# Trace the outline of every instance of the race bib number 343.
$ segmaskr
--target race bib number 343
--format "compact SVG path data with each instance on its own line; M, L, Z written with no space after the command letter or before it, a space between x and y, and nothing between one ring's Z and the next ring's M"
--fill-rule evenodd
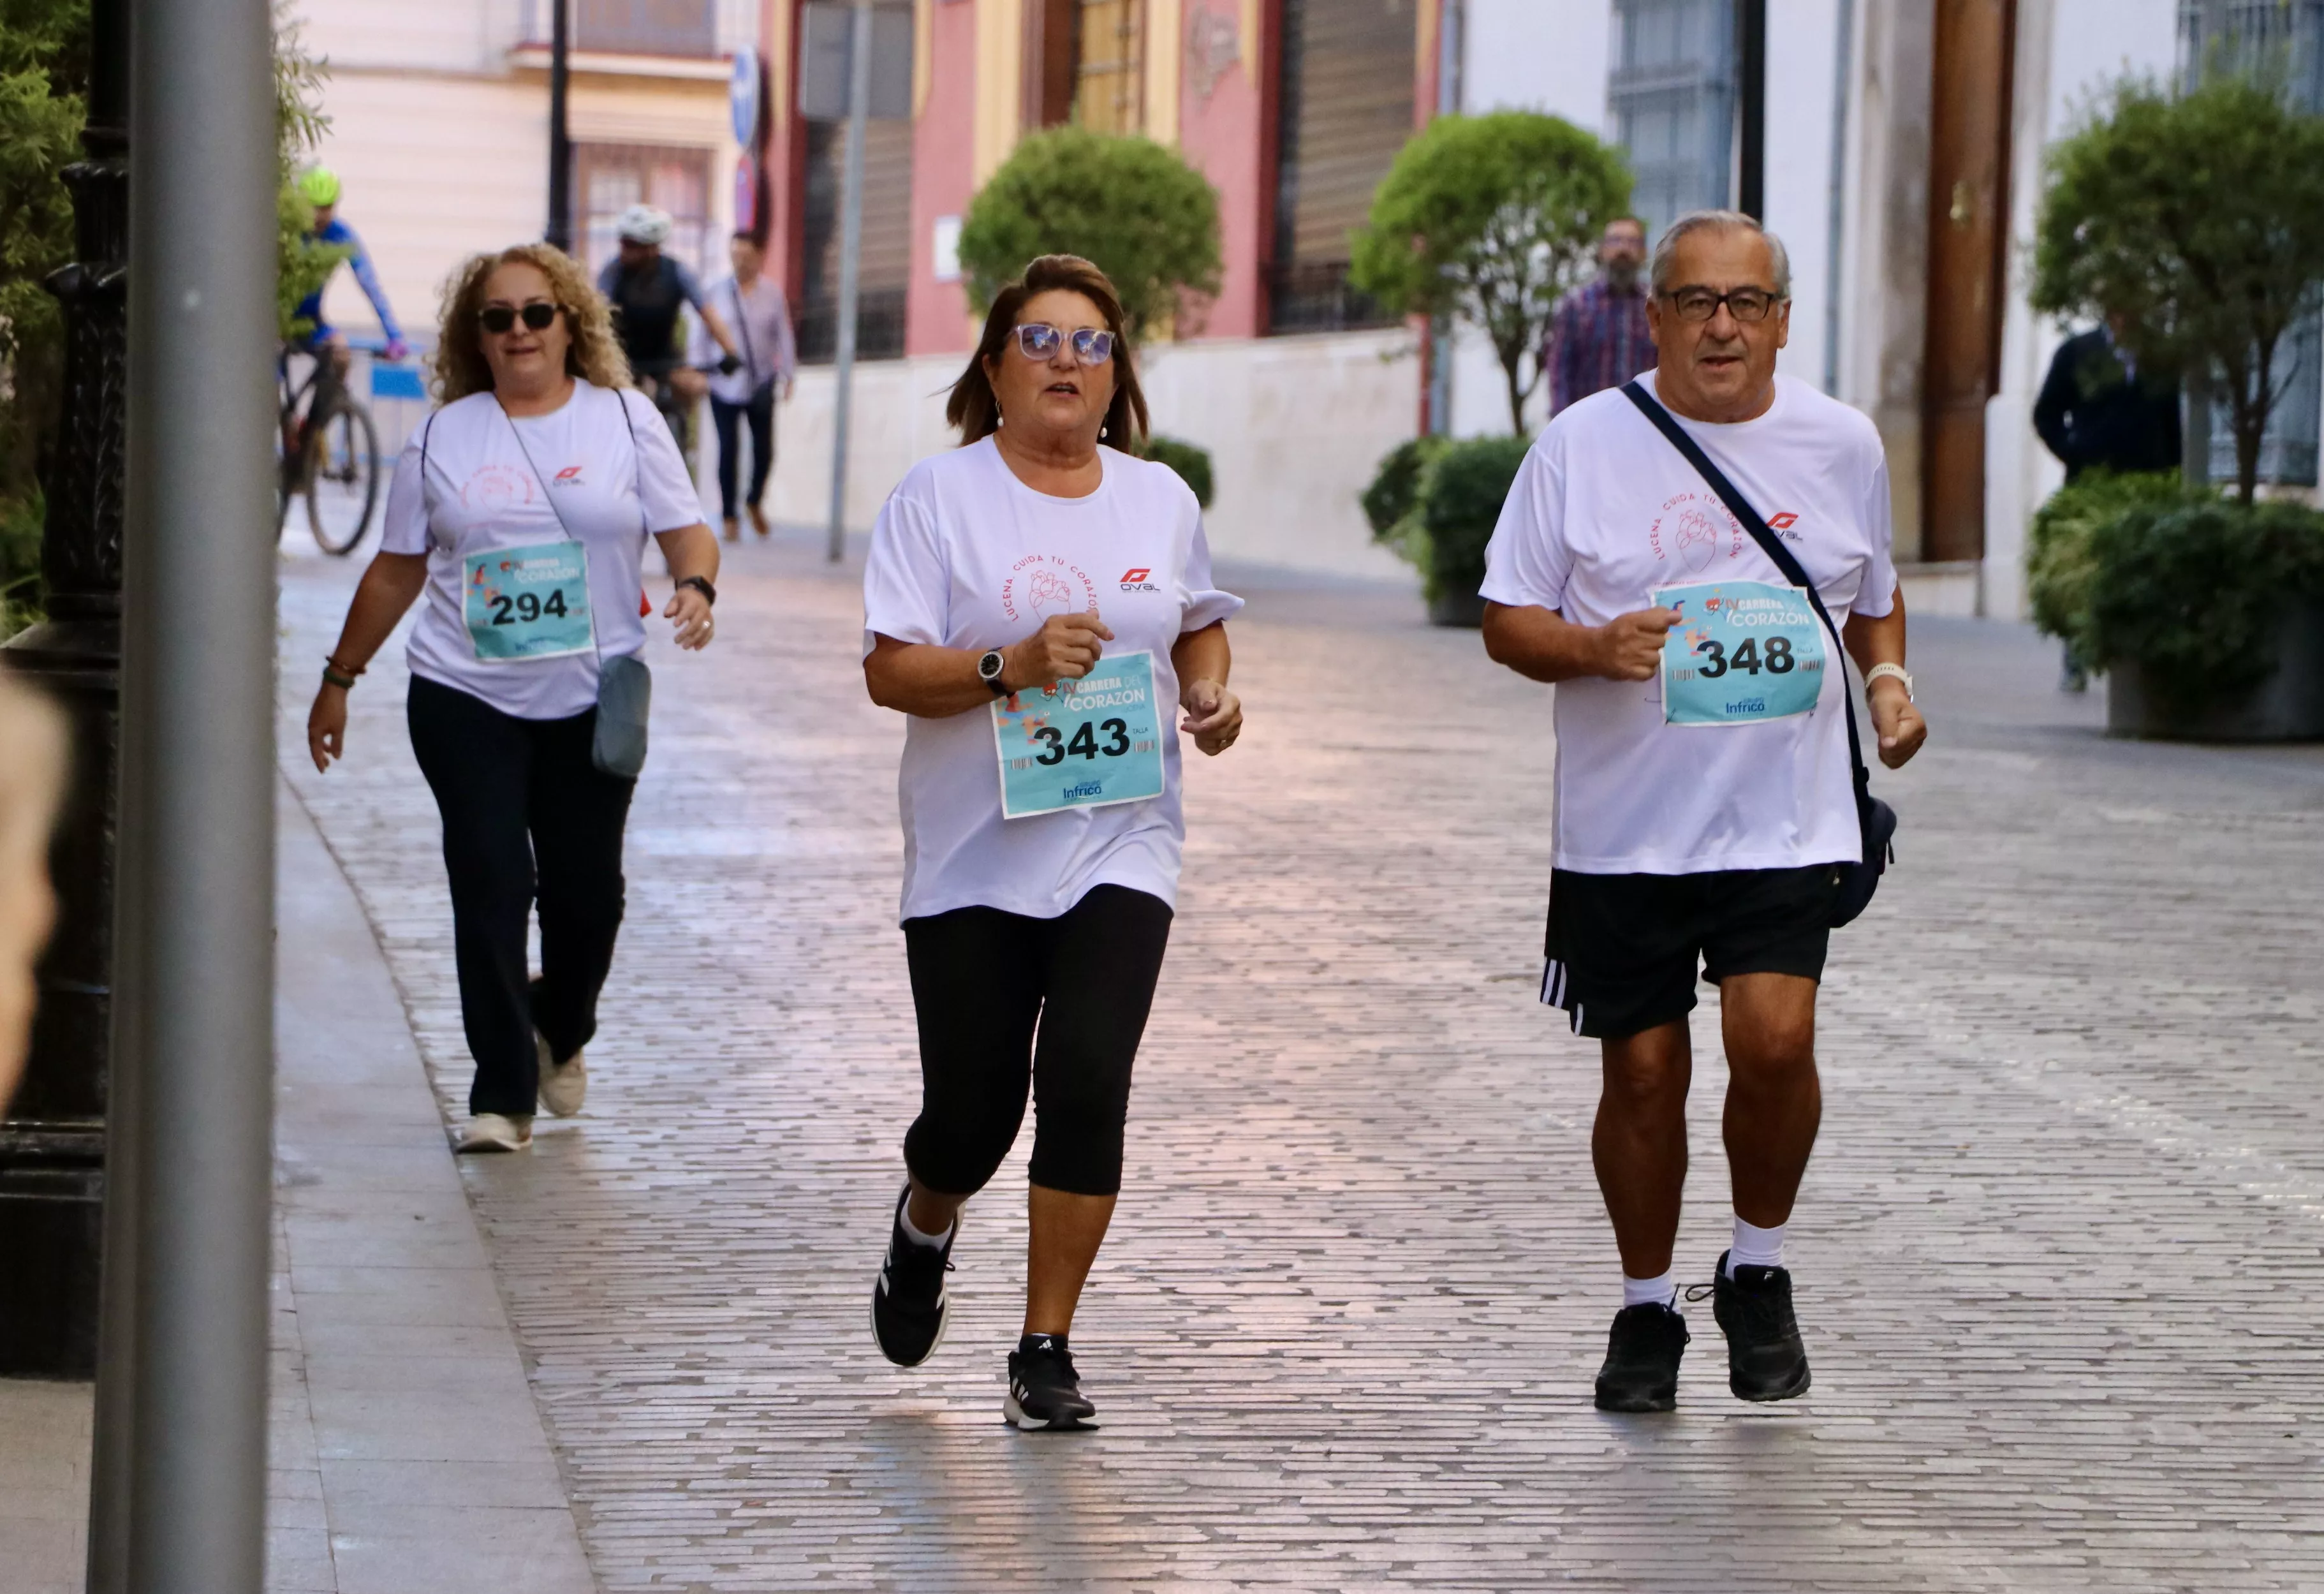
M469 555L464 561L464 618L477 659L489 661L532 659L590 652L594 644L584 546L576 540L504 548Z
M1161 795L1164 782L1162 716L1156 699L1151 652L1102 658L1089 676L994 701L991 710L1004 818L1013 819L1065 810L1146 800Z
M1822 627L1803 589L1748 581L1662 588L1650 594L1654 604L1677 610L1683 618L1666 635L1661 659L1665 723L1690 726L1730 726L1795 716L1811 712L1818 702L1828 659Z

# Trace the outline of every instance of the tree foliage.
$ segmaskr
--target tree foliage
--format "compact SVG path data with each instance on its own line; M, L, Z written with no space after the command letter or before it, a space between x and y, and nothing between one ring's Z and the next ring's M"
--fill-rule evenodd
M1117 288L1133 337L1171 322L1187 295L1204 299L1217 293L1222 267L1217 195L1206 180L1176 152L1143 137L1101 134L1075 127L1059 127L1027 136L971 202L962 230L958 253L975 304L984 306L1034 258L1055 252L1083 256L1102 269Z
M88 27L86 0L0 0L0 363L7 378L0 386L0 522L21 523L25 502L33 493L39 443L55 410L61 368L61 321L56 301L44 286L46 277L69 258L72 247L71 207L60 173L78 157L88 73ZM19 538L9 538L0 582L15 581Z
M1486 334L1505 372L1513 431L1523 432L1523 404L1540 379L1538 359L1555 306L1585 276L1605 224L1626 213L1633 181L1623 155L1593 135L1556 116L1506 110L1483 115L1441 115L1406 143L1375 194L1368 226L1355 234L1351 275L1356 285L1382 302L1418 315L1454 314Z
M315 148L330 124L319 103L327 66L306 52L289 0L278 0L274 12L273 74L277 147L277 300L279 333L286 341L313 331L295 315L297 306L323 285L349 252L343 247L318 243L308 235L313 226L313 207L297 192L294 177L305 156Z
M2098 102L2075 133L2051 149L2035 241L2032 303L2054 314L2117 320L2123 343L2142 361L2220 381L2235 438L2239 493L2252 499L2266 420L2290 382L2275 363L2282 335L2314 303L2324 272L2324 119L2292 110L2273 79L2227 75L2177 97L2149 79L2124 78Z

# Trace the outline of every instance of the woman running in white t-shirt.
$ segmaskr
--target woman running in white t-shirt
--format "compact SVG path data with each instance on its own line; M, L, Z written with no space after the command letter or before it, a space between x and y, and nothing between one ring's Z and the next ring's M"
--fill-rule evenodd
M580 1110L586 1082L583 1060L623 910L622 837L635 777L602 769L594 752L603 668L643 648L642 556L650 530L677 583L665 613L683 649L709 642L719 554L675 443L649 401L633 392L605 302L568 255L530 244L471 260L447 290L436 366L443 401L405 446L389 492L381 550L362 578L308 722L310 753L319 770L344 753L348 690L423 589L427 600L408 642L410 737L441 812L465 1034L477 1066L458 1151L517 1151L529 1146L537 1102L560 1117ZM527 923L538 899L542 974L527 979Z
M1130 453L1148 424L1113 285L1086 260L1048 255L1001 293L945 411L964 446L910 470L878 517L865 574L865 675L872 700L909 715L899 785L907 862L901 911L922 1057L923 1106L904 1143L908 1175L872 1304L874 1335L890 1362L916 1367L936 1349L948 1313L945 1280L964 1202L985 1184L1012 1146L1031 1090L1035 1104L1028 1302L1003 1413L1020 1429L1083 1429L1096 1408L1082 1395L1066 1341L1078 1296L1106 1230L1120 1190L1130 1077L1167 940L1183 839L1178 732L1213 756L1234 743L1242 724L1223 622L1241 601L1214 588L1196 499L1174 472Z

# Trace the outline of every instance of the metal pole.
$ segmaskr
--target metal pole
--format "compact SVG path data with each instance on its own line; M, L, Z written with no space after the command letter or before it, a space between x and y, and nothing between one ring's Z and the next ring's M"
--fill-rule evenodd
M847 152L844 170L842 240L835 332L833 464L826 558L836 563L844 557L844 520L853 368L855 354L863 192L872 41L872 0L855 0L850 44Z
M132 198L124 736L136 783L124 790L124 825L140 838L124 922L141 926L122 1064L138 1081L134 1414L128 1588L135 1594L250 1594L261 1588L264 1551L272 989L274 555L264 531L274 508L269 441L275 313L274 141L268 0L140 0L132 50L139 170Z
M549 216L545 240L553 246L570 254L574 246L570 188L572 161L567 106L569 71L569 46L568 0L548 0L552 11L549 87L549 166L548 184Z
M1765 220L1765 162L1766 0L1738 0L1739 104L1738 208L1755 219Z
M1849 124L1854 70L1854 0L1839 0L1834 74L1827 223L1827 274L1824 312L1823 388L1827 394L1838 396L1843 273L1845 198Z

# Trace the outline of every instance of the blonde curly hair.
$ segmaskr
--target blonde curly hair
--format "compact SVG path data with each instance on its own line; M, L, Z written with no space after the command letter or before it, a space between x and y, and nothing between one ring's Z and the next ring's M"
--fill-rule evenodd
M471 258L447 280L442 292L438 345L432 362L438 401L447 403L493 388L493 373L484 353L479 318L490 274L502 265L523 263L541 272L565 316L570 336L566 364L567 373L601 387L620 388L632 385L632 373L612 326L610 304L589 281L583 264L571 256L546 244L525 244Z

